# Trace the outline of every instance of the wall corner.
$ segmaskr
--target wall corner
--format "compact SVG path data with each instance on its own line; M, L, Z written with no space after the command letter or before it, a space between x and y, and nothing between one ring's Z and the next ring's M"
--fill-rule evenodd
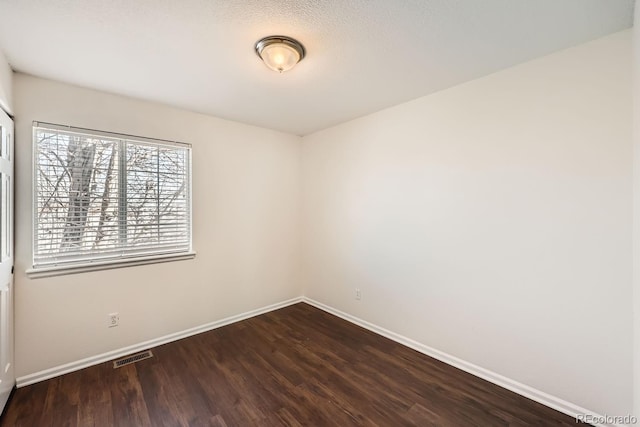
M633 387L633 409L635 416L640 417L640 219L638 215L640 211L640 27L640 0L636 0L634 15L633 42L632 46L633 74L633 146L633 259L633 308L634 318L633 339L634 363L633 370L634 374Z
M2 51L0 51L0 108L4 110L11 115L13 114L13 72Z

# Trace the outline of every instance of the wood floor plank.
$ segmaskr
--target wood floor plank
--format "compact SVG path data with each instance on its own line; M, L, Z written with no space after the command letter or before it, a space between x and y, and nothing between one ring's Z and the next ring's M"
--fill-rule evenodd
M106 363L16 390L0 420L0 426L56 427L63 426L186 426L244 427L249 426L437 426L441 427L478 426L577 425L572 418L303 303L292 306L155 348L153 358L115 369Z
M139 380L137 376L136 366L132 364L113 370L109 377L112 406L114 421L114 425L133 425L143 427L152 426L149 411L144 398ZM144 363L144 360L138 363Z
M102 424L113 425L113 416L110 390L105 384L105 378L107 378L109 373L109 368L106 364L101 364L92 369L85 369L79 372L78 385L72 385L68 388L75 388L78 392L78 426L98 427Z

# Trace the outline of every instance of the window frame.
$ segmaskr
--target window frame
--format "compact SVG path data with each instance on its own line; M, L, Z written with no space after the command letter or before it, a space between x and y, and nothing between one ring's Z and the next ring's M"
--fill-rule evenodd
M120 133L111 132L38 121L32 121L32 181L31 185L32 197L32 206L31 267L25 271L30 278L46 277L110 269L165 262L193 259L196 254L193 248L193 215L192 182L193 171L192 160L192 145L187 143ZM37 187L38 179L38 144L36 133L38 128L45 128L53 131L72 132L93 136L124 140L134 143L182 147L186 149L187 155L187 167L186 176L188 204L188 226L189 240L188 249L145 254L94 256L89 255L85 258L72 261L62 261L58 263L43 264L37 265L35 261L36 257L37 235L38 230L37 211L39 192ZM120 192L117 197L121 197Z

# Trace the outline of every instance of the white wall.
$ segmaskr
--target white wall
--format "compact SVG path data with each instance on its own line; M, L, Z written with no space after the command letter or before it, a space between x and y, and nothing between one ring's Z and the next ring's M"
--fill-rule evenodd
M16 148L16 365L18 377L203 324L299 296L299 191L300 141L299 137L179 110L156 104L125 98L23 75L15 74ZM194 246L198 256L192 260L30 280L24 273L31 261L31 191L32 181L31 124L34 120L193 143L193 174ZM106 328L106 314L115 311L120 312L120 327Z
M634 15L633 44L633 64L634 88L633 93L634 101L633 118L634 140L634 247L633 253L634 269L634 378L634 414L640 418L640 217L639 219L640 211L640 28L640 2L636 1Z
M628 414L632 408L632 248L631 31L625 31L304 137L302 154L304 278L307 296L352 315L585 408L605 414ZM362 289L362 300L354 300L354 288Z
M12 84L13 77L13 73L2 51L0 51L0 108L11 114L13 113L13 99L12 95L13 83Z

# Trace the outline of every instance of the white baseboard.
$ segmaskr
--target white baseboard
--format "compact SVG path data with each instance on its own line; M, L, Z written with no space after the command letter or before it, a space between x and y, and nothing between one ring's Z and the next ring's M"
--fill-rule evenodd
M529 386L448 354L376 325L304 296L301 300L306 303L392 340L445 363L511 391L570 416L575 419L580 415L588 415L596 419L607 419L594 412ZM615 426L615 424L596 424L592 425L607 427Z
M17 378L16 383L18 388L65 374L108 361L137 352L151 348L224 326L297 303L302 302L302 296L284 301L212 322L143 342L104 353L66 364L58 366Z
M55 367L17 378L16 383L18 388L118 358L124 356L211 330L301 302L306 303L422 353L537 402L575 418L579 415L589 415L595 418L606 418L594 412L491 371L378 326L307 297L299 297L284 301L171 334ZM596 426L611 427L615 424L596 424Z

